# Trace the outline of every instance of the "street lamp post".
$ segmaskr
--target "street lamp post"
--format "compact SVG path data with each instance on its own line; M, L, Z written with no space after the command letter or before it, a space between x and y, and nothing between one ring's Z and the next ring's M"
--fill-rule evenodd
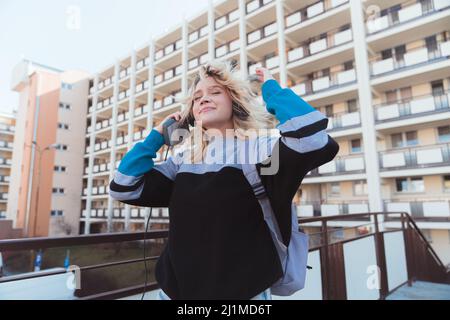
M36 234L36 227L38 210L39 196L40 179L41 173L41 162L43 153L48 150L57 148L58 144L54 143L45 147L44 149L41 149L36 141L32 141L32 143L35 147L39 154L38 170L37 185L36 201L35 208L35 214L33 218L33 228L32 232L31 237L34 237ZM29 225L29 221L26 221L27 225ZM30 145L26 145L26 146L31 147ZM26 228L29 230L29 227Z

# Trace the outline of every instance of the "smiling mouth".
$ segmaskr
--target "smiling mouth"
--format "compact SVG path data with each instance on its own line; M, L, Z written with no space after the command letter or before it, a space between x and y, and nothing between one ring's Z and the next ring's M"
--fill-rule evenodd
M200 114L206 112L211 111L216 109L211 107L207 107L203 109L200 111Z

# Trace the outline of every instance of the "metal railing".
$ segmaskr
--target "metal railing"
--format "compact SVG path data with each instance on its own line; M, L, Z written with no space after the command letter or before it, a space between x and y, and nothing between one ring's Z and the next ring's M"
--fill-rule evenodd
M310 252L318 250L321 263L320 273L322 280L322 293L323 299L347 299L343 244L374 236L377 264L380 269L380 298L384 298L394 290L388 288L385 246L385 234L398 231L402 231L405 247L408 284L415 280L421 280L445 283L449 283L449 275L448 270L411 217L406 212L375 212L338 216L316 217L298 219L301 228L308 228L314 222L319 228L319 232L307 232L310 237ZM36 238L5 240L0 240L0 251L4 256L6 267L10 260L9 256L17 252L27 250L37 251L41 250L61 249L88 246L101 246L97 249L106 250L110 244L116 244L115 251L107 262L99 262L85 261L78 271L83 275L96 270L106 270L124 266L128 268L137 264L140 268L145 259L141 257L126 257L122 260L110 259L121 255L117 245L122 246L127 243L139 242L146 239L156 248L144 261L155 263L168 235L168 230L151 230L145 236L143 232L130 233L100 234L82 236L55 238ZM142 282L127 286L111 288L103 291L93 290L89 292L74 292L77 297L83 299L115 299L142 293L144 287ZM4 283L71 272L64 269L46 271L38 274L27 273L3 276L0 280L0 286ZM354 221L361 218L366 220L355 226L345 228L359 231L351 237L333 236L332 234L343 230L332 226L334 222L346 220ZM397 216L399 223L399 227L386 231L381 222L387 220L392 216ZM92 289L94 284L99 285L99 278L89 277L87 281L92 281L91 286L88 282L82 283ZM147 287L147 291L155 290L159 285L153 280ZM114 273L115 277L126 277L129 271L124 269L122 273ZM31 254L31 258L27 260L31 266L34 256ZM132 250L127 246L127 252Z

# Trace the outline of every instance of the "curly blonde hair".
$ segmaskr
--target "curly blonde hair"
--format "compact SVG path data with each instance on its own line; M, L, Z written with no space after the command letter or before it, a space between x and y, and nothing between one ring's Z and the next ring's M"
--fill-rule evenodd
M242 79L238 70L234 68L234 63L230 61L221 61L213 60L200 67L198 72L190 85L187 96L180 100L184 104L181 116L181 121L185 121L192 124L194 122L193 109L193 101L195 89L199 81L208 77L213 77L218 84L223 86L228 92L232 100L232 119L235 137L239 139L247 139L248 135L248 131L256 132L261 129L273 129L276 124L276 118L266 110L266 108L260 104L250 82L246 79ZM206 149L210 141L205 128L201 126L195 125L191 131L189 136L185 141L187 149L191 150L191 161L194 163L203 160ZM194 141L196 136L201 134L201 145L195 145Z

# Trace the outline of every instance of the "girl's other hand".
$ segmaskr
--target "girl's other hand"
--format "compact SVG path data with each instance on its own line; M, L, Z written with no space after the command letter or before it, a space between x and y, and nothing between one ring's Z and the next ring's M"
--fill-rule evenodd
M256 68L256 74L259 78L259 80L263 83L269 80L274 79L274 78L271 73L267 68L262 68Z

